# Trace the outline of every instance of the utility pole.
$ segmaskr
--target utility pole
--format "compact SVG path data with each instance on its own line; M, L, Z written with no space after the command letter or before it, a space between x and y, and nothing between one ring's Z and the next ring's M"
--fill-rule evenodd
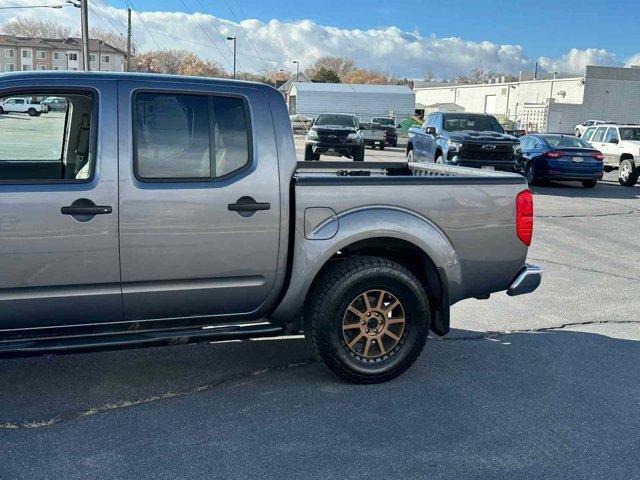
M235 80L236 76L236 49L237 41L236 37L227 37L227 40L231 41L232 39L233 43L233 77Z
M88 0L80 0L81 14L82 41L83 43L83 62L85 71L90 71L89 58L89 38L88 15Z
M128 8L127 11L128 18L127 23L127 46L126 67L126 71L129 72L131 66L130 62L131 56L132 37L131 20L131 8Z

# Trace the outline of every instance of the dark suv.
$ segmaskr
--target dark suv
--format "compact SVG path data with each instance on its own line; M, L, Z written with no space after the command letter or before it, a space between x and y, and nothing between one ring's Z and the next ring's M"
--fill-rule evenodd
M437 112L429 114L423 125L410 128L406 153L409 161L422 161L518 172L522 171L521 157L519 153L520 143L516 137L506 134L494 116L483 114L459 113L447 113Z
M387 145L389 145L393 147L397 147L397 139L398 141L397 129L393 118L385 117L374 117L371 122L380 124L385 130L386 134L385 140Z
M355 161L364 161L364 141L359 129L359 123L358 118L354 115L349 114L323 113L318 116L314 122L306 137L305 146L305 161L319 160L321 154L329 153L340 156L345 156L351 158Z

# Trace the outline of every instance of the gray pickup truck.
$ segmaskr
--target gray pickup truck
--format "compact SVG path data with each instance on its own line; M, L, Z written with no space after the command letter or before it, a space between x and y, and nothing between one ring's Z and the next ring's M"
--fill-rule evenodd
M357 162L297 162L289 117L281 93L268 86L254 83L160 75L50 72L1 74L0 98L20 96L54 96L67 100L67 110L25 120L4 119L0 135L0 355L22 355L249 338L304 332L330 370L353 382L372 383L391 379L410 367L422 350L430 330L441 336L449 331L449 306L468 297L486 298L499 290L516 295L533 291L540 283L540 269L525 263L533 226L532 199L523 176L439 165Z

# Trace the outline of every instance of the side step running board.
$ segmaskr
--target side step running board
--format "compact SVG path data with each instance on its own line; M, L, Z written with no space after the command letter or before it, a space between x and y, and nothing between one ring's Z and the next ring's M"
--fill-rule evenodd
M24 338L0 342L0 357L29 356L56 353L68 353L91 350L101 350L142 347L149 346L174 345L202 342L209 342L280 336L285 334L284 326L262 323L260 324L230 325L217 327L147 332L143 331L132 331L128 333L106 333L102 335L77 336L67 339L60 337L53 339Z

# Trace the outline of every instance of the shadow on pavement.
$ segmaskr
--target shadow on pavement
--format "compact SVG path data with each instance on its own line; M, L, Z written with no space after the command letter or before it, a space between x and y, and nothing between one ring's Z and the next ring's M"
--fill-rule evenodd
M619 199L640 200L640 188L636 187L624 187L616 183L608 183L601 182L593 188L585 188L578 182L547 182L543 184L532 186L532 190L535 195L558 196L580 198L603 199Z
M311 360L310 352L303 340L285 340L140 350L1 361L2 422L41 419L118 400L139 398L211 383L211 388L183 396L71 419L51 426L25 430L0 430L0 438L12 447L5 452L2 469L13 478L80 478L92 468L109 472L101 478L155 478L189 471L188 478L361 478L365 473L376 478L639 478L640 341L619 339L601 334L563 330L484 337L480 333L457 330L446 340L432 340L415 366L397 380L379 385L362 386L343 383ZM107 460L111 451L118 451L117 462Z

